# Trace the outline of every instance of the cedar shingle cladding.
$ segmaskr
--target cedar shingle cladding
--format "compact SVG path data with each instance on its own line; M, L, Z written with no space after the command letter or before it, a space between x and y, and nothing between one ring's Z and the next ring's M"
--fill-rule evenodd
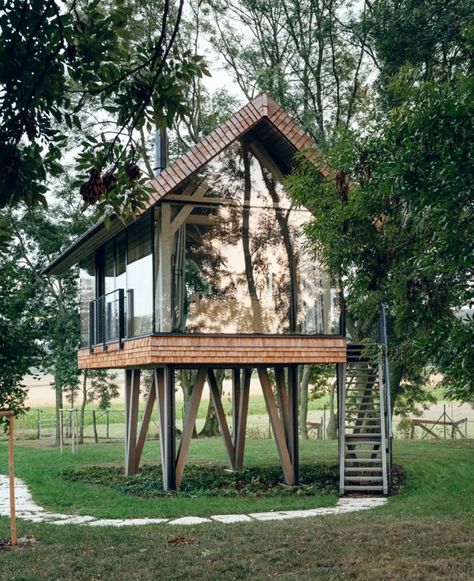
M122 350L117 343L110 344L105 352L101 346L95 347L92 353L87 349L80 350L78 356L79 368L105 369L155 366L166 364L194 366L203 365L217 366L276 365L333 363L342 363L346 361L346 342L343 337L301 336L231 336L196 335L158 335L126 340Z

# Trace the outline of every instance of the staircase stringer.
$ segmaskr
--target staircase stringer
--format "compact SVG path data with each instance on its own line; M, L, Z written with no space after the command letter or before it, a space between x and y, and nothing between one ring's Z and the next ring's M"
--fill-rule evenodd
M386 420L385 399L384 365L382 352L382 348L380 346L378 362L379 376L378 380L379 386L380 425L381 435L381 442L383 477L383 491L384 495L388 495L388 481L387 458Z

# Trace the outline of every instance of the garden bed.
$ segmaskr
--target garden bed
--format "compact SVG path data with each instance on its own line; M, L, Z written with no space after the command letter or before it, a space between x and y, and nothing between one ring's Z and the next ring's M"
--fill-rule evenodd
M148 498L153 497L166 497L178 495L182 497L193 497L208 496L261 498L266 497L311 496L325 494L335 495L338 490L338 466L334 464L308 464L300 467L300 484L294 487L282 486L282 475L280 467L252 467L237 471L226 470L219 466L188 465L185 469L183 481L178 492L163 491L161 465L144 465L136 475L126 476L122 467L112 466L85 466L69 468L60 472L63 479L84 484L105 486L124 494Z

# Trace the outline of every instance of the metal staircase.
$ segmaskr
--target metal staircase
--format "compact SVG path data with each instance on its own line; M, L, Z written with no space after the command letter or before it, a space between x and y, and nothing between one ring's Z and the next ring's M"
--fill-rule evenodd
M384 345L371 346L348 344L347 363L339 367L339 435L340 457L340 494L371 491L388 494L390 487L391 461L391 422L390 399L387 364Z

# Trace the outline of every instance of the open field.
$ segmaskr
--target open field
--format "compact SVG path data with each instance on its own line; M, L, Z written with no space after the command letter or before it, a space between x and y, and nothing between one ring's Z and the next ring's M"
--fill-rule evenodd
M41 438L51 439L54 433L55 419L55 412L53 407L31 408L27 414L19 417L17 421L16 431L18 440L36 438L38 434L38 419L40 423ZM111 439L124 439L124 405L119 403L114 403L108 411L96 410L97 433L100 440ZM251 396L249 405L248 436L256 438L269 438L270 430L268 417L263 396L259 393ZM467 429L468 437L474 437L474 409L468 404L461 405L456 402L441 402L426 409L421 417L426 419L437 420L446 408L447 414L455 420L468 417ZM328 420L328 411L324 411L325 400L319 399L310 401L308 418L308 422L320 422L325 426ZM86 408L85 425L85 439L91 441L94 435L92 413L96 406L90 405ZM208 406L208 399L204 398L201 403L196 424L199 432L203 427ZM176 406L177 428L182 429L183 409L182 401L178 400ZM394 417L395 434L397 438L408 437L407 431L397 430L400 418ZM231 422L231 402L230 397L224 397L223 402L224 408ZM152 437L156 437L158 430L156 416L152 422L150 433ZM415 434L415 438L421 438L426 433L417 428ZM442 427L438 427L436 431L440 437L444 437L444 431ZM450 438L450 428L446 427L446 437ZM312 431L309 437L316 438L316 432ZM460 427L464 432L464 423ZM5 437L0 433L0 440ZM144 403L140 405L143 410Z
M270 579L392 579L472 579L474 575L474 444L472 440L458 441L401 441L396 444L395 461L403 465L407 474L407 483L401 494L391 498L387 506L362 513L278 522L246 523L230 525L210 524L172 529L158 526L117 529L93 529L67 525L60 527L19 522L19 535L34 535L40 543L34 549L1 553L0 580L59 579ZM17 472L30 485L35 500L51 509L77 513L94 511L96 515L149 516L160 514L158 504L164 500L130 498L113 491L76 483L65 486L57 475L62 466L76 462L121 462L122 448L117 445L87 446L82 455L60 457L58 451L32 444L17 446ZM222 442L202 439L191 444L191 459L196 462L225 462ZM334 442L309 441L302 444L302 461L336 460L336 447ZM248 463L276 464L276 453L273 441L249 441ZM181 514L196 514L196 499L182 499ZM0 472L5 473L6 445L0 443ZM158 456L151 441L145 450L147 462ZM8 536L8 520L0 518L0 537ZM178 498L169 500L178 504Z
M54 393L51 387L52 376L42 376L39 381L29 377L25 377L25 383L29 388L27 404L31 409L26 417L19 418L17 425L18 438L35 437L37 432L37 420L41 418L44 436L52 435L54 422ZM124 438L124 396L123 373L119 372L116 381L119 386L120 395L114 402L109 413L97 410L98 435L100 439L111 438ZM464 418L468 419L467 427L468 437L474 437L474 408L468 404L444 401L441 388L432 387L433 393L439 402L432 405L419 417L424 419L437 420L444 411L455 421ZM270 433L267 413L259 382L255 377L251 384L251 393L249 411L248 431L250 437L268 437ZM327 396L309 401L308 421L325 423L328 419L328 412L323 412L329 400ZM197 426L198 431L203 427L209 400L209 392L206 384L198 415ZM224 383L223 406L230 417L231 414L231 382L227 379ZM87 405L85 438L93 438L92 421L92 410L96 409L97 405ZM182 403L182 391L178 388L176 392L176 405L177 425L180 429L183 414ZM394 416L395 437L406 437L408 433L396 431L400 418ZM425 433L417 428L416 437L421 438ZM152 428L152 435L156 434L158 428L156 422ZM439 436L443 437L444 433L442 429L438 429ZM434 387L439 378L433 376ZM446 436L450 437L449 427ZM309 435L315 437L315 431ZM108 422L109 430L105 429ZM65 403L66 408L70 405Z

